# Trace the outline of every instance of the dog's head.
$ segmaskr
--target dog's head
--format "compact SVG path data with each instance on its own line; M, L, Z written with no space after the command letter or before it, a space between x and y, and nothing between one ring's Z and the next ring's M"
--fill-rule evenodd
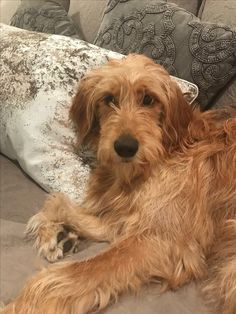
M155 64L151 59L140 55L130 55L126 58L121 60L113 60L101 68L93 70L82 79L72 105L70 113L72 119L78 127L80 144L88 142L92 143L96 146L98 158L101 164L116 168L117 173L123 173L128 179L146 172L160 161L165 154L169 154L178 147L191 119L192 112L182 93L177 85L160 65Z

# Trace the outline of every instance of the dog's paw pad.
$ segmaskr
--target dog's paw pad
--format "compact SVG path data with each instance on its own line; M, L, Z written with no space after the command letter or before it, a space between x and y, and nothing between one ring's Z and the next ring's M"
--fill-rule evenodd
M71 227L67 225L62 225L63 230L59 231L57 235L57 247L62 251L63 255L64 256L69 254L78 252L79 250L79 245L80 239L78 236L78 235L75 230Z
M64 230L62 231L60 231L57 235L57 243L61 242L62 240L66 238L67 234Z
M64 242L63 247L63 252L64 254L70 252L73 246L73 241L71 240L66 240L68 241Z
M44 257L47 261L51 262L55 262L61 259L67 255L73 253L79 252L79 243L81 242L79 237L74 228L69 227L71 226L55 223L47 223L40 226L40 227L35 235L35 247L39 250L39 254Z

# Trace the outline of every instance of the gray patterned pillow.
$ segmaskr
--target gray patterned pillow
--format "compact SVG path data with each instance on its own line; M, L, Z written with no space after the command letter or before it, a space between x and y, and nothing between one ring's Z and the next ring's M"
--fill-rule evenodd
M176 5L156 0L110 0L107 5L101 26L94 43L99 46L124 54L132 52L142 53L150 57L162 65L172 74L181 78L197 84L199 88L199 95L198 100L203 108L207 108L210 102L217 94L236 73L236 31L226 26L207 23L202 23L197 17Z
M21 4L14 15L11 20L11 25L23 29L46 33L63 35L78 38L80 38L80 35L76 25L70 18L68 15L70 0L36 0L38 1L30 0L22 0Z

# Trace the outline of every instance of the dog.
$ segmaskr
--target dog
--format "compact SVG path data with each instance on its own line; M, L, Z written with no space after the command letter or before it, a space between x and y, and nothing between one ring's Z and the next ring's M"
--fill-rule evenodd
M97 152L97 166L92 171L85 199L81 205L75 204L62 194L56 194L49 197L42 210L29 220L26 232L35 240L35 244L42 255L52 262L62 258L66 253L76 250L82 238L110 242L109 248L96 256L85 261L76 261L59 263L44 269L31 278L17 298L4 309L3 313L32 314L55 314L88 313L101 310L128 290L135 291L154 279L161 280L164 289L176 289L191 281L200 282L205 295L214 313L236 314L236 111L232 106L225 109L202 112L197 109L193 110L184 98L182 92L166 71L147 57L140 55L130 55L121 60L111 60L105 65L88 73L81 81L70 111L70 116L78 129L78 145L87 144Z

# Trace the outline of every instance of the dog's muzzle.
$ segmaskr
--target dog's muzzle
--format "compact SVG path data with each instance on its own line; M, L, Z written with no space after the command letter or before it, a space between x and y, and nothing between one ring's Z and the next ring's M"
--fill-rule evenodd
M125 158L129 158L134 157L138 150L139 146L139 142L129 134L123 134L125 135L121 135L114 143L114 148L116 152L120 157Z

